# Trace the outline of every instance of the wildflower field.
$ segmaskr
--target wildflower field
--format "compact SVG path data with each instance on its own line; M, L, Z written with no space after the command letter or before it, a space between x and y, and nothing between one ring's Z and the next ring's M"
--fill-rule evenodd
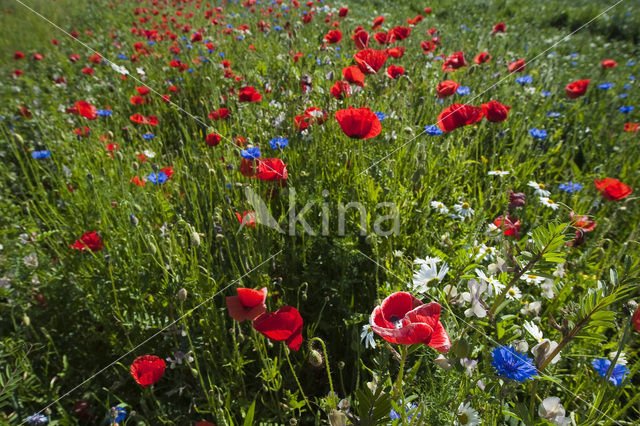
M514 1L250 0L0 0L0 374L0 425L631 425L640 422L640 243L640 100L639 77L640 5L637 0Z

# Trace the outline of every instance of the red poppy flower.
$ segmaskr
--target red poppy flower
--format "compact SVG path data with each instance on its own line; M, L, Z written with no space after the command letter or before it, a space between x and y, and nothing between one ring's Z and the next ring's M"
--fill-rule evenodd
M365 139L372 138L380 134L381 130L381 123L375 113L368 108L359 108L355 109L351 107L347 109L339 110L335 113L335 117L344 133L351 138L360 139Z
M101 56L98 54L94 54L89 58L90 62L95 63L101 63Z
M165 371L166 365L164 360L154 355L144 355L136 358L133 362L130 369L130 373L137 383L144 387L152 385L159 381L162 377Z
M32 59L35 60L39 61L44 59L44 57L43 55L38 53L34 53L32 56Z
M617 179L613 178L606 178L602 180L595 179L594 183L596 187L607 200L614 201L620 200L625 198L633 192L631 187L621 182Z
M390 56L394 58L400 58L404 55L405 49L404 45L400 47L395 47L387 49L387 53L389 57Z
M328 43L331 44L335 44L340 42L342 38L342 32L339 30L331 30L324 36L324 40Z
M73 54L69 55L69 60L74 63L78 61L80 59L80 55L78 54Z
M364 80L365 76L363 72L359 68L359 67L354 65L352 66L342 68L342 74L344 79L350 83L355 84L361 87L365 87Z
M136 87L136 91L137 91L139 95L146 95L151 92L149 88L144 86L139 86L141 87Z
M400 66L392 65L387 68L386 74L389 78L394 79L404 74L404 68Z
M241 225L248 226L254 228L255 228L256 224L256 215L255 211L244 211L242 215L241 214L236 212L235 215L240 223Z
M130 98L130 103L134 105L146 104L145 103L147 102L147 99L143 97L138 95L135 95Z
M31 118L31 114L28 108L23 106L19 106L19 114L23 117L27 119Z
M501 122L506 120L508 116L508 113L511 107L500 103L494 100L492 100L489 102L481 105L482 110L485 117L488 121L495 122Z
M522 72L524 71L526 66L526 62L522 59L518 59L518 60L510 62L508 65L508 69L510 73L517 72Z
M142 179L137 176L135 176L129 180L131 182L138 186L143 187L146 185L146 181ZM146 161L146 157L145 159L142 161ZM142 154L143 156L144 158L144 154Z
M368 47L369 39L370 37L368 32L363 30L360 30L353 35L352 38L354 41L356 49L361 50L365 49Z
M586 93L588 86L590 82L590 79L586 79L582 80L578 80L571 83L566 86L566 93L569 98L574 99L582 96Z
M494 26L491 34L492 36L496 34L497 33L505 33L506 31L506 26L504 22L500 22Z
M604 68L613 68L618 66L618 63L614 60L610 59L606 59L601 62L601 66Z
M288 174L287 170L286 165L283 161L277 158L268 158L264 159L258 160L258 166L256 176L259 179L269 181L274 181L279 180L286 181L288 178Z
M207 134L206 139L205 141L206 145L213 147L213 146L217 146L221 141L221 137L219 134L215 133L211 133Z
M463 104L453 104L446 108L439 114L437 124L439 128L445 132L449 132L453 130L466 125L473 124L481 120L483 116L482 108Z
M324 111L317 107L310 107L305 110L304 115L298 115L294 117L294 124L298 130L303 130L307 128L311 125L316 123L318 124L322 124L326 121L328 117L328 113Z
M19 60L24 58L25 56L23 52L17 51L15 52L14 53L14 60Z
M174 173L173 168L173 166L170 166L160 169L160 172L162 172L166 174L168 178L171 178Z
M195 424L195 426L215 426L215 424L207 421L200 421Z
M441 306L434 302L425 304L407 292L396 292L384 299L380 306L376 307L370 317L370 325L373 331L389 342L406 345L423 343L442 353L447 353L451 346L449 337L440 321Z
M276 312L263 314L254 321L253 328L267 337L276 341L284 341L289 348L297 352L300 348L302 343L302 334L303 320L299 312L296 308L289 306L282 306Z
M640 125L639 123L627 122L624 126L624 130L627 132L637 132L639 129L640 131Z
M253 160L242 158L238 171L243 175L250 178L253 178L257 176L257 171L258 167L257 160Z
M220 108L216 111L212 111L208 114L208 118L212 119L213 120L218 120L227 118L230 114L230 111L226 108Z
M420 44L421 49L422 49L425 54L432 52L436 49L437 46L435 42L431 41L422 41Z
M437 96L439 98L445 98L452 95L456 93L457 90L460 85L456 82L451 80L447 80L438 84L436 88Z
M632 317L632 322L636 331L640 332L640 307L638 307L638 308Z
M490 61L491 57L491 55L487 52L481 52L474 58L474 62L477 64L482 64Z
M515 238L519 238L520 232L520 220L515 219L507 215L506 218L502 216L497 217L493 222L495 226L502 230L506 236L514 236Z
M249 87L243 87L240 89L238 97L240 102L258 102L262 100L262 95L256 91L254 87L247 86Z
M368 74L375 74L383 66L389 56L385 50L364 49L355 54L354 58L358 66L363 73Z
M92 75L94 74L94 70L92 68L88 67L85 67L81 69L82 73L86 74L87 75Z
M430 7L425 7L424 12L426 14L431 14L432 12L432 8Z
M442 66L443 71L447 72L451 72L462 67L467 66L467 63L465 62L464 53L461 51L454 53L446 58L443 63Z
M590 232L595 229L597 225L595 221L586 215L576 215L572 210L570 213L570 217L572 220L572 226L579 228L585 232Z
M160 123L157 117L153 115L151 115L146 117L147 123L152 126L155 126Z
M340 7L339 11L338 16L342 18L347 16L349 11L348 7L343 7L345 6L341 7Z
M130 116L130 121L140 124L148 124L148 121L146 117L140 114L137 113Z
M388 33L383 31L384 32L378 32L374 34L374 38L379 44L384 45L389 43L390 41L389 35Z
M90 120L94 120L98 117L97 112L97 108L89 103L85 101L79 101L75 103L75 107L77 111L81 116Z
M70 245L71 248L79 250L84 251L88 249L93 252L101 250L104 246L101 238L96 231L90 231L84 233L75 243Z
M402 26L396 26L389 31L390 35L390 38L389 43L391 43L397 40L403 40L407 38L411 33L411 28Z
M380 27L381 27L385 20L385 17L383 16L379 16L375 18L373 22L372 29L374 29L374 30Z
M347 81L343 81L339 80L331 87L330 92L336 99L342 99L351 96L352 92L351 87Z
M239 322L246 320L254 321L258 317L266 312L266 306L267 288L264 287L259 290L255 290L247 288L236 288L238 296L232 296L226 297L226 303L230 316L235 320ZM253 226L255 227L255 221Z

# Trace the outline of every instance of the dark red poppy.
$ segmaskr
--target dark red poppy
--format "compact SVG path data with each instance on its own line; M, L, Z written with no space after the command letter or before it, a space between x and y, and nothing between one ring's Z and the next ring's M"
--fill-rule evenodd
M640 307L638 307L632 317L632 322L636 331L640 332Z
M606 178L602 180L595 179L594 183L596 187L601 193L602 196L611 201L615 201L623 199L630 195L633 191L631 187L621 182L617 179L613 178Z
M485 117L488 121L495 122L501 122L506 120L508 116L508 113L511 107L500 103L494 100L492 100L487 103L481 105L482 110Z
M385 50L364 49L355 54L354 58L358 66L363 73L368 74L374 74L383 66L389 56Z
M270 313L265 313L253 321L253 328L267 337L276 341L284 341L289 348L297 352L300 348L302 343L302 334L303 320L299 312L296 308L289 306L282 306L276 312Z
M442 353L447 353L451 346L449 337L440 321L441 306L434 302L425 304L407 292L396 292L384 299L380 306L376 307L370 317L370 325L373 331L389 342L399 344L407 345L423 343Z
M585 232L591 232L596 228L597 224L593 219L586 215L576 215L572 210L570 213L570 217L572 221L573 226L581 229Z
M395 47L387 49L387 53L389 57L390 56L394 58L400 58L404 55L405 49L404 45L400 47Z
M461 51L454 53L446 58L443 62L442 67L443 71L447 72L451 72L462 67L467 66L467 63L465 62L464 53Z
M372 29L374 30L380 27L381 27L385 20L385 17L383 16L379 16L375 18L373 22Z
M85 101L79 101L75 103L75 107L77 111L81 116L90 120L94 120L98 117L97 112L97 108L89 103Z
M368 108L359 108L355 109L351 107L347 109L339 110L335 112L335 117L344 133L351 138L360 139L365 139L372 138L380 134L381 130L381 124L377 115Z
M569 98L574 99L582 96L586 93L588 86L590 82L590 79L586 79L582 80L578 80L571 83L566 86L566 93Z
M342 32L339 30L331 30L324 36L324 40L328 43L331 44L335 44L340 42L342 38Z
M407 38L411 33L411 27L397 26L389 30L390 38L389 44L397 40L403 40Z
M145 104L147 101L147 99L142 96L136 95L132 96L131 95L130 102L131 104L136 105Z
M360 30L355 33L352 37L354 41L356 49L361 50L365 49L368 47L369 39L370 37L368 32L363 30Z
M336 99L343 99L351 96L352 92L351 87L347 81L343 81L339 80L331 87L330 92Z
M138 86L140 87L136 87L136 91L137 91L139 95L146 95L150 93L150 89L148 87L142 86Z
M43 54L35 53L32 55L32 59L38 61L43 60L44 58Z
M522 59L518 59L515 61L513 61L508 64L508 69L510 73L517 72L522 72L524 71L526 66L526 62Z
M221 137L219 134L215 133L210 133L206 135L206 137L205 141L206 145L211 146L211 147L219 145L221 141Z
M152 385L159 381L162 377L165 371L166 365L164 360L154 355L144 355L136 358L133 362L130 369L130 373L137 383L144 387Z
M14 60L19 60L24 58L25 56L23 52L17 51L15 52L14 53Z
M288 179L288 174L287 170L286 165L283 161L277 158L269 158L265 159L258 159L258 166L256 176L259 179L269 181L274 181L278 180L285 181Z
M424 12L426 14L431 14L432 12L432 8L430 7L425 7Z
M624 126L624 130L627 132L638 132L639 129L640 131L640 125L639 123L627 122Z
M435 42L431 41L423 41L419 44L421 48L425 54L432 52L436 49L437 45Z
M466 125L473 124L481 120L483 116L482 108L463 104L453 104L446 108L439 114L437 124L439 128L445 132L449 132L453 130Z
M326 121L328 117L328 113L324 111L317 107L310 107L305 110L304 115L298 115L294 117L294 121L295 127L299 130L303 130L307 128L313 124L322 124Z
M216 111L212 111L208 114L208 118L212 119L213 120L218 120L227 118L230 114L230 111L226 108L220 108Z
M504 22L500 22L494 26L491 34L492 36L496 34L497 33L505 33L506 31L506 26Z
M509 204L509 208L524 207L526 204L526 195L523 193L516 193L511 190L508 190Z
M28 108L21 105L17 108L19 109L19 113L23 118L27 119L31 118L31 114Z
M610 59L606 59L601 62L601 66L604 68L613 68L618 66L618 63L614 60Z
M481 52L474 58L474 62L477 64L481 64L489 62L491 58L491 55L487 52Z
M76 249L80 251L84 251L88 249L93 252L99 251L104 248L104 245L101 238L96 231L90 231L84 233L75 243L70 245L71 248Z
M80 55L78 54L73 54L69 55L69 60L74 63L78 61L80 59Z
M343 18L347 16L349 11L348 7L343 7L345 6L341 7L340 7L338 15L339 17Z
M504 232L504 235L509 236L513 236L518 240L520 233L520 220L512 218L512 217L507 215L506 218L501 215L494 220L494 225Z
M89 67L85 67L81 69L81 72L87 75L93 75L95 71L91 68Z
M387 68L386 74L389 78L394 79L395 79L404 74L405 71L403 67L394 65L392 65Z
M447 80L438 84L437 88L436 86L437 97L442 99L455 94L457 90L460 85L456 82L451 80Z
M237 288L237 296L232 296L226 297L226 303L230 316L235 320L239 322L246 320L254 321L254 320L266 312L266 299L268 291L266 287L264 287L259 290L257 290L246 288ZM243 219L241 216L239 219L243 225ZM253 222L253 227L255 227L255 219Z
M249 87L243 87L240 89L238 97L240 102L258 102L262 100L262 95L256 91L254 87L247 86Z
M342 74L344 79L350 83L363 87L365 86L364 80L365 76L358 66L352 65L354 66L344 67L342 70Z
M258 164L257 160L242 158L238 171L243 175L250 178L254 178L257 176Z
M389 33L382 31L383 32L378 32L374 34L374 38L379 44L384 45L390 43L390 38Z

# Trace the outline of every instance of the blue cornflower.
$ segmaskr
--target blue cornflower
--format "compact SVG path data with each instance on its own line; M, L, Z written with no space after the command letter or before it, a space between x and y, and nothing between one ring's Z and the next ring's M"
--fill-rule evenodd
M221 57L225 57L225 53L223 52L219 52L219 56Z
M127 411L125 407L115 406L117 407L112 407L111 411L111 415L116 424L124 421L127 415Z
M561 114L557 112L555 112L551 111L547 113L547 117L550 118L556 118L561 116Z
M155 138L155 134L149 132L142 135L142 138L146 140L150 140L154 138Z
M282 27L280 26L275 26L272 28L276 31L282 31Z
M541 94L546 97L547 97L551 96L551 92L549 91L542 91Z
M32 154L32 158L37 159L43 159L48 157L51 155L51 151L47 150L42 150L38 151L33 151Z
M619 386L628 374L629 372L626 366L620 364L616 364L613 368L609 381L613 383L615 386ZM609 359L594 359L591 363L593 367L601 377L606 377L608 371L612 363Z
M276 149L283 148L287 146L289 142L288 138L284 137L277 137L270 140L269 143L272 149Z
M630 61L625 65L630 66L634 66L635 64L635 62L634 61Z
M619 97L624 99L628 97L628 93L621 93L620 92Z
M163 172L158 172L160 173L150 173L147 177L147 179L151 182L156 185L165 183L168 179L168 176Z
M569 56L569 57L574 58L578 57L578 54L576 53L571 53Z
M429 125L425 126L425 131L427 134L433 136L440 135L444 132L436 125Z
M241 157L247 159L251 160L255 159L260 158L261 154L260 149L259 147L249 147L246 149L241 150Z
M48 423L48 418L44 415L37 413L32 414L34 415L29 416L24 420L31 425L43 425L47 423Z
M578 64L578 62L574 61L573 60L570 64L573 66L579 65Z
M378 117L379 121L383 121L386 117L386 116L387 115L380 111L374 113Z
M630 77L629 75L629 80L632 81L633 81L637 78L635 76L631 75Z
M629 113L634 110L634 106L621 106L619 109L620 113L626 114Z
M516 78L516 82L520 84L529 84L533 82L533 79L531 75L526 75L524 76L518 77Z
M494 349L492 353L493 357L491 364L495 368L497 375L523 383L526 379L531 379L538 373L532 359L525 354L519 352L512 347L508 346L501 346Z
M543 129L542 129L533 128L529 130L529 132L534 138L541 139L545 139L547 136L547 131Z
M104 109L101 109L97 110L97 115L104 117L107 117L113 114L113 111Z
M151 46L155 45L155 41L148 41L148 45Z
M567 182L568 183L563 183L558 186L560 190L564 191L571 194L578 191L583 188L583 185L579 183Z
M604 83L597 86L602 90L608 90L614 86L614 84L612 83Z
M624 83L626 84L622 87L626 90L627 90L631 89L633 86L633 85L629 83Z
M129 60L129 57L128 57L123 54L118 54L117 57L119 59L125 60Z
M470 87L466 86L459 86L457 90L456 89L456 94L464 96L470 94Z
M395 410L392 409L389 415L392 420L396 420L402 418L400 414ZM405 410L407 414L411 411L416 409L418 405L414 404L410 404L410 403L406 405ZM407 419L411 420L414 414L407 415ZM417 413L417 417L420 417L421 413Z

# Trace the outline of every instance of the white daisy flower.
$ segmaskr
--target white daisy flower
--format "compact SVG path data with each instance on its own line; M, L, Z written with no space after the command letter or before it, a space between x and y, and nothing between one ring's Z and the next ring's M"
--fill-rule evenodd
M560 398L556 397L549 397L544 400L539 404L538 411L538 415L553 424L563 426L568 426L572 424L571 419L565 416L565 410L561 403Z
M539 199L542 204L554 210L556 210L559 208L559 204L556 203L551 199L547 197L540 197Z
M460 403L456 415L455 425L474 426L480 425L482 423L477 411L472 408L469 403Z
M518 300L522 297L522 293L521 292L516 286L512 286L507 292L506 297L511 300Z
M449 210L442 202L436 201L432 201L430 204L432 208L438 211L439 213L444 215L448 213L450 211Z
M522 274L521 279L525 280L528 284L532 284L539 285L545 281L547 279L544 277L529 273L527 274Z
M548 299L551 299L555 297L554 288L554 281L550 279L545 279L543 283L539 286L543 292L543 296Z
M474 210L471 208L469 203L467 202L462 202L464 203L457 204L453 207L456 212L463 220L468 217L470 217L474 214Z
M484 282L480 283L473 279L470 279L468 283L469 292L465 292L461 294L463 301L471 303L471 307L465 311L465 316L470 317L474 315L479 318L483 318L487 315L487 311L484 307L481 301L481 297L487 290L487 286Z
M154 158L156 154L153 151L149 150L144 150L143 152L146 157L150 158Z
M539 328L536 324L530 321L525 321L523 324L523 328L538 342L542 342L544 338L542 331Z
M545 184L541 183L538 183L534 181L530 181L526 184L529 186L535 189L534 193L542 197L548 197L551 193L544 188L546 188Z
M360 337L366 348L371 348L375 349L376 345L373 329L372 331L370 324L365 324L362 329L362 331Z
M526 315L533 314L534 316L538 315L541 309L541 302L539 301L535 301L530 303L527 301L525 301L523 306L520 312L524 315Z
M499 176L501 177L507 175L511 173L509 171L495 170L493 171L489 171L488 174L490 176Z
M439 271L438 270L437 262L433 260L429 262L420 263L420 269L414 273L413 282L413 290L418 293L423 293L427 291L429 283L434 280L438 282L442 281L448 272L449 270L447 263L443 263Z
M493 294L499 294L506 287L500 281L492 276L487 276L483 271L479 269L474 269L479 279L484 282L490 287L489 293L490 297Z

